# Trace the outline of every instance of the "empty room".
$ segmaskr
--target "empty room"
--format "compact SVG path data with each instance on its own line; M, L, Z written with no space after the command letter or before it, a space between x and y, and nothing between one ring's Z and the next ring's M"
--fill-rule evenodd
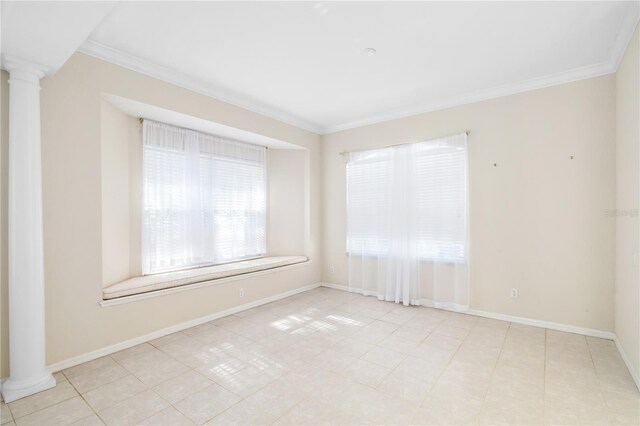
M0 1L0 425L640 425L640 1L280 1Z

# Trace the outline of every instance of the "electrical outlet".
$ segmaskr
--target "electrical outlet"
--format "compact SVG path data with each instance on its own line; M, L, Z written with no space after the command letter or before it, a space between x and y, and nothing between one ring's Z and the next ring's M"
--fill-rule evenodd
M239 291L239 297L242 298L246 295L245 294L244 288L240 288Z
M332 275L335 274L335 268L332 264L332 266L330 266L330 272Z
M510 291L510 297L513 298L518 298L519 294L519 292L517 288L511 288Z

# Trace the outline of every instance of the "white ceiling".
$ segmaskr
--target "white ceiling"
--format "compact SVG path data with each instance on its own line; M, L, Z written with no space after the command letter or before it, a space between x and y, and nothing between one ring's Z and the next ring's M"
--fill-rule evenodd
M1 41L2 63L17 61L27 62L36 67L47 74L52 74L58 70L86 39L99 22L116 3L115 1L87 2L4 1L0 2L1 26Z
M638 6L636 2L447 2L119 2L95 29L81 50L99 57L319 133L325 133L359 125L613 72L638 20ZM369 57L361 53L367 46L377 49L377 55Z

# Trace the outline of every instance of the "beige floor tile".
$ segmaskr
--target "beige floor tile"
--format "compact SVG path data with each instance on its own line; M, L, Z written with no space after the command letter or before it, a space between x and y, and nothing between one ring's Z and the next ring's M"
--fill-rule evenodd
M373 347L373 344L355 340L350 339L346 339L342 341L335 344L331 349L346 355L358 358L365 354L369 350Z
M379 385L390 373L391 369L360 359L355 362L345 369L342 374L351 379L357 382L368 386L375 387Z
M61 402L78 396L78 394L72 386L67 382L62 382L55 387L21 399L9 403L11 413L15 419L25 416L43 409L57 404Z
M54 378L55 379L57 384L59 384L68 381L65 375L61 372L57 372L53 374Z
M277 417L262 410L245 400L231 407L205 424L210 425L267 425L275 421Z
M188 397L197 392L211 385L213 382L199 373L193 370L184 373L159 385L153 388L156 392L170 403L173 404Z
M128 375L113 382L88 392L82 395L85 400L96 412L112 406L148 389L145 385L132 375Z
M544 421L543 411L544 404L543 399L523 399L504 397L496 400L485 401L479 416L479 423L485 425L541 425Z
M275 418L279 417L284 414L290 409L309 396L311 392L297 386L293 386L292 382L281 379L277 379L247 398L246 401L261 411L267 413Z
M72 385L81 393L85 393L97 388L113 382L130 374L129 372L121 366L117 364L110 364L105 366L92 369L77 375L74 375L68 378Z
M562 389L549 389L547 386L545 396L545 422L552 424L607 424L609 420L607 408L603 395L597 388L576 388L570 391Z
M114 360L120 363L129 358L134 357L138 357L143 355L147 355L158 352L158 349L149 343L144 343L115 353L110 355Z
M98 414L107 425L123 425L136 424L162 410L168 406L168 403L151 390L149 390L133 396L115 405L98 412Z
M71 424L74 424L72 425L85 426L102 426L105 424L104 423L95 413L88 416L78 420Z
M303 392L311 392L318 388L334 382L343 376L339 375L328 370L318 368L315 364L309 364L303 365L284 375L279 379L287 383L293 388L298 389Z
M147 386L152 387L177 376L191 369L186 365L177 361L164 353L158 351L150 353L131 357L124 360L120 361L125 368Z
M15 421L17 425L66 425L71 424L92 414L92 410L84 401L81 397L77 396L57 404L17 419Z
M343 371L355 362L358 358L347 355L342 352L337 351L333 349L329 349L313 359L313 363L319 368L334 372L339 372Z
M108 356L100 358L63 370L64 376L68 379L88 372L95 369L99 369L109 367L117 364L111 357Z
M482 400L464 395L449 395L445 396L432 392L431 394L420 407L413 418L413 423L419 424L458 425L476 424L478 419L482 404Z
M392 350L376 346L363 355L361 359L387 368L392 369L398 366L407 356L406 354Z
M175 404L176 408L193 422L199 425L213 418L241 400L239 397L227 390L216 384L214 384Z
M5 424L10 422L13 421L13 417L8 406L3 402L0 402L0 424Z
M421 404L429 393L434 384L433 381L423 381L411 374L403 374L392 371L377 387L378 390L388 396L404 399L415 404Z
M417 315L409 309L410 310L393 310L388 313L380 318L381 321L389 322L398 325L402 325L408 322Z
M174 333L55 374L58 387L0 407L3 426L12 426L11 409L18 412L17 424L171 424L298 424L601 424L640 424L640 395L613 341L515 324L423 307L406 307L324 287L214 321L182 332ZM75 386L86 401L76 395Z
M314 399L307 399L296 406L284 415L275 421L275 425L289 425L293 426L304 425L343 425L356 424L352 419L351 413L345 408L330 402Z
M252 366L249 366L236 372L223 372L209 377L214 381L226 389L243 398L248 396L265 386L276 378L263 370Z
M164 346L172 344L184 344L189 341L193 341L196 340L187 335L183 332L177 332L175 333L168 334L159 338L154 339L148 342L150 344L160 349Z
M384 348L396 351L401 353L408 354L424 340L429 333L427 332L424 338L418 339L417 338L411 339L412 338L407 339L404 334L398 334L398 330L378 343L378 347Z
M161 426L184 426L193 425L194 423L181 413L173 407L168 407L163 410L146 419L141 423L142 425Z
M437 354L428 359L409 356L396 367L393 374L401 374L415 377L420 380L426 382L435 382L445 369L450 361L449 355L443 356Z
M435 329L433 333L437 334L441 334L447 336L452 337L459 340L463 340L466 338L470 331L468 328L460 328L445 322Z

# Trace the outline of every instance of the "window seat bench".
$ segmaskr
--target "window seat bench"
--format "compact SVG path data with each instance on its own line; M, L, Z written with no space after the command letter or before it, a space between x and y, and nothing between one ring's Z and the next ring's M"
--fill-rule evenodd
M307 256L272 256L211 266L171 272L135 277L110 285L103 289L103 301L137 294L209 281L291 265L308 261Z

